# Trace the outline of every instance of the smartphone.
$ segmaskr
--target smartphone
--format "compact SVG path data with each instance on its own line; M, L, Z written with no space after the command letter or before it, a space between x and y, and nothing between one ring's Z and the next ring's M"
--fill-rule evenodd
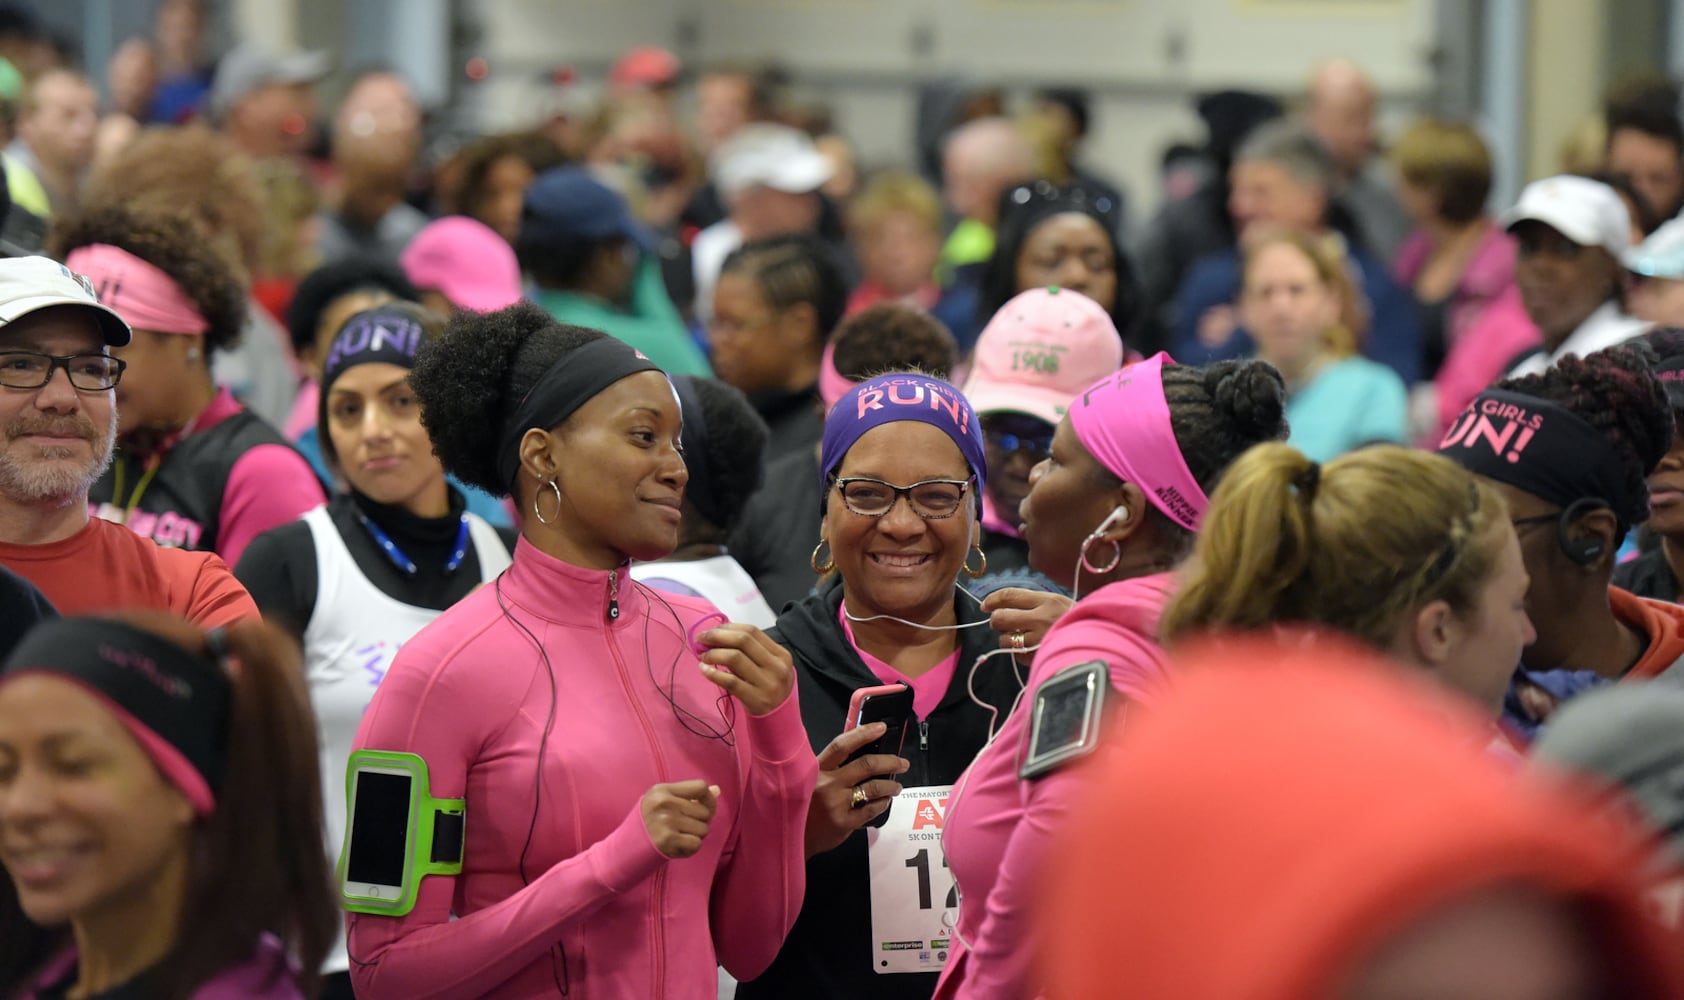
M852 694L844 731L877 722L884 722L888 727L883 736L854 752L846 760L851 761L870 754L900 754L913 715L914 693L906 684L895 684L858 689Z
M414 774L405 769L364 764L353 771L348 822L349 835L342 893L347 898L395 905L403 896L410 851L409 837L414 826L413 806Z

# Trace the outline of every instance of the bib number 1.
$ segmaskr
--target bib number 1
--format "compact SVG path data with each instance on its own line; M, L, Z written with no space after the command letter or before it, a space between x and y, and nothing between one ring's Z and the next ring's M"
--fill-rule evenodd
M940 841L952 786L934 786L902 790L882 828L867 829L871 895L873 967L878 974L938 972L947 960L958 908L958 892Z

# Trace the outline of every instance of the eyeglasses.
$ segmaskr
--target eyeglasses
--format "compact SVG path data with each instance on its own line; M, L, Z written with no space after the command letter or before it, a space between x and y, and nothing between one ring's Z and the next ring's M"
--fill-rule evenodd
M985 440L1008 457L1022 452L1036 461L1050 454L1053 438L1053 434L1026 436L985 430Z
M126 361L103 354L56 356L33 352L0 352L0 386L21 389L40 389L51 381L55 369L63 367L73 388L84 391L102 391L114 389L126 368Z
M922 481L902 488L876 479L852 477L835 479L833 483L840 493L845 507L856 515L875 518L886 516L900 498L905 497L914 513L927 520L945 519L954 516L960 509L975 477L962 481L938 479Z

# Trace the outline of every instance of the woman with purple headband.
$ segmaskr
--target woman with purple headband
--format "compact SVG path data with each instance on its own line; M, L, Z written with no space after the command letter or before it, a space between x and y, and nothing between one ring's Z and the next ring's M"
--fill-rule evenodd
M968 400L950 384L921 374L899 373L872 378L846 389L826 418L819 466L820 528L811 563L821 577L816 593L786 609L769 635L794 658L802 718L820 767L806 826L807 896L794 928L768 972L739 988L738 999L776 998L928 1000L945 954L953 882L941 857L938 835L950 786L983 746L993 719L1008 712L1021 684L999 658L973 673L970 666L998 644L987 614L957 582L961 573L978 576L987 566L979 547L979 510L987 472L980 426ZM913 690L911 719L900 751L848 757L888 731L881 722L843 731L855 690L902 683Z
M1021 711L1012 712L956 786L945 810L942 840L959 889L959 911L937 998L1033 997L1034 933L1030 915L1050 841L1064 826L1085 788L1074 764L1094 748L1089 736L1098 731L1106 701L1152 705L1164 690L1166 663L1158 638L1158 620L1174 589L1174 569L1190 551L1211 491L1227 466L1251 446L1287 435L1280 373L1264 362L1223 362L1204 368L1178 366L1161 354L1101 379L1076 397L1055 431L1050 456L1036 467L1020 511L1031 566L1074 594L1077 603L1035 642L1047 623L1033 612L995 610L992 624L1005 635L1004 652L1035 652ZM1077 724L1068 730L1053 721L1060 718Z

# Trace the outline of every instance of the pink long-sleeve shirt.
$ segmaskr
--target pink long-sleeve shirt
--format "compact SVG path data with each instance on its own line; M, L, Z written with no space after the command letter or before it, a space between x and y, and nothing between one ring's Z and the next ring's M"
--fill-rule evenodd
M378 688L357 735L355 747L415 752L427 761L434 797L466 799L464 864L460 876L426 876L413 911L403 917L353 916L348 921L353 980L359 996L374 998L554 997L560 981L576 997L711 999L717 995L716 963L740 978L752 978L770 964L800 910L804 888L803 827L817 771L794 693L775 711L754 719L735 701L732 744L691 731L723 728L718 689L701 675L685 630L713 609L703 601L668 595L658 598L623 574L581 569L552 558L521 539L511 569L455 606L405 644ZM657 850L640 817L640 801L651 785L698 778L721 787L718 810L697 856L671 861ZM544 740L554 674L554 719ZM619 619L607 617L611 598L618 601Z
M1069 765L1028 782L1017 777L1025 754L1034 696L1040 685L1065 668L1096 660L1106 662L1113 692L1134 703L1150 706L1161 697L1168 682L1166 657L1157 640L1159 617L1173 593L1175 576L1167 572L1109 584L1083 599L1050 630L1035 657L1021 710L1011 714L992 743L983 750L955 787L944 828L943 846L960 891L959 931L935 992L937 1000L1034 997L1034 936L1032 914L1050 841L1061 831L1084 795L1083 769Z

